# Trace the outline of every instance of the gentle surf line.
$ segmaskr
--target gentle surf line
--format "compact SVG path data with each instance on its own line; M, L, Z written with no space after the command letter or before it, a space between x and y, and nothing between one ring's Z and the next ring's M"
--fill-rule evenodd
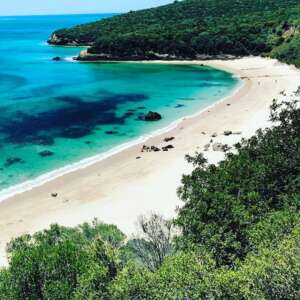
M13 186L3 189L0 193L0 202L4 201L12 197L23 193L29 191L46 183L54 180L65 175L88 167L117 154L129 148L140 144L145 143L150 139L157 136L165 134L171 131L176 128L185 120L194 118L198 116L207 110L211 109L217 105L225 101L231 97L244 87L246 83L243 79L242 81L239 76L233 73L233 78L239 79L239 82L230 94L213 103L200 110L194 114L185 116L172 122L171 124L163 128L156 130L151 133L141 136L132 141L127 142L113 148L105 152L83 159L79 161L46 173L35 178Z

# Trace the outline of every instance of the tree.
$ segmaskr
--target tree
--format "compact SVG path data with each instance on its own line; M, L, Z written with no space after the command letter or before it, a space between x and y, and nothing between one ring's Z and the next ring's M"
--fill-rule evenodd
M237 154L228 154L226 159L217 166L208 164L201 154L191 157L187 160L194 164L195 168L191 174L183 177L182 186L179 190L179 195L185 203L184 207L180 209L176 223L183 229L183 239L204 247L212 251L219 265L232 265L236 259L243 259L249 250L249 244L248 229L265 217L267 213L284 209L286 207L292 207L299 208L300 172L300 110L297 106L297 102L292 103L272 104L271 119L276 126L259 132L255 136L236 145Z
M163 217L154 213L149 216L144 216L140 217L139 222L139 226L140 232L139 236L130 241L128 245L145 266L150 270L153 271L157 270L163 262L166 256L170 255L173 251L173 238L178 232L174 226L171 221L163 219Z

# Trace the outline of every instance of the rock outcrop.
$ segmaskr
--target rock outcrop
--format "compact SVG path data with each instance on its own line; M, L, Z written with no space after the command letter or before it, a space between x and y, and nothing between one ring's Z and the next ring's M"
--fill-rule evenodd
M229 130L225 130L224 133L225 136L229 136L232 135L233 132Z
M144 116L145 121L157 121L162 119L162 117L159 113L150 111L145 115L145 118Z

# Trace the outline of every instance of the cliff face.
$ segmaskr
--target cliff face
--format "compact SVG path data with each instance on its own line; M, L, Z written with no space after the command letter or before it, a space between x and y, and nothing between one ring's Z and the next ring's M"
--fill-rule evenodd
M93 44L92 42L82 41L80 39L68 37L67 36L59 35L55 33L53 33L50 37L47 42L52 45L63 46L90 46Z

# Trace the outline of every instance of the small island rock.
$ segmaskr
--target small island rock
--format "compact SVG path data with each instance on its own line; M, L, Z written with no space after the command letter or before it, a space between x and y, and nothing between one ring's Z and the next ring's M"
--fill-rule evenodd
M162 119L162 117L159 113L150 111L145 115L145 121L157 121Z

